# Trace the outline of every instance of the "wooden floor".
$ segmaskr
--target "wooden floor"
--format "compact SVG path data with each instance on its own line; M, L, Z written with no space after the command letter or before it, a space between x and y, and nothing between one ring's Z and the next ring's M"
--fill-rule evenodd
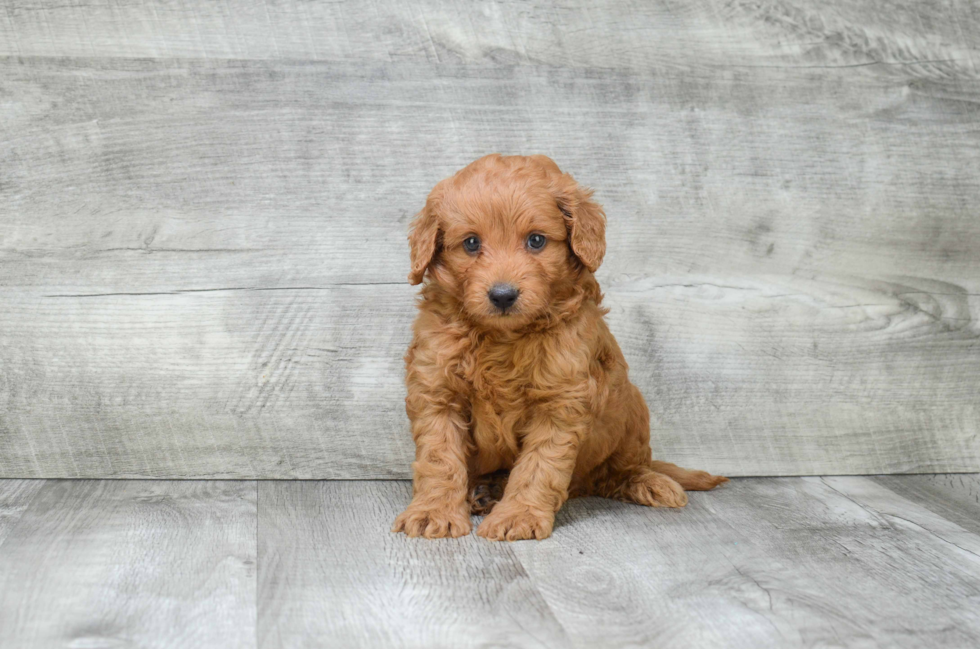
M407 482L106 481L0 480L0 647L105 647L586 647L980 647L980 475L737 479L716 492L692 494L690 506L680 511L657 510L596 499L572 500L560 513L552 539L496 545L473 535L459 540L425 541L388 533L392 520L410 498Z

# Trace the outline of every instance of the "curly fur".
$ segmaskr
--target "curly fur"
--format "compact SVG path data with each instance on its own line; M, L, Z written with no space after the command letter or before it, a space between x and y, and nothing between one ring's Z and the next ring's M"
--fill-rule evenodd
M556 513L568 497L596 495L652 506L681 507L688 501L684 490L709 490L728 479L651 460L648 409L639 391L629 380L627 362L604 320L603 297L593 275L605 253L605 215L590 194L546 156L494 156L479 159L435 187L411 226L411 283L422 283L413 340L406 356L407 411L416 445L413 502L396 520L393 531L431 538L460 536L471 532L470 513L487 514L476 533L492 540L544 539L551 534ZM502 313L487 298L489 288L500 281L510 283L521 291L514 307ZM545 235L548 243L538 252L524 245L531 232ZM478 236L483 244L478 253L468 253L461 244L468 236Z

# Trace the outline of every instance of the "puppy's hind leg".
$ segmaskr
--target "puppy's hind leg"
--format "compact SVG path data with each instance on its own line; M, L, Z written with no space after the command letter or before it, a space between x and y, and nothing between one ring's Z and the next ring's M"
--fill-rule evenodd
M629 385L623 408L624 420L619 424L626 427L618 448L599 466L593 470L583 486L583 493L655 507L684 507L688 500L683 487L674 479L667 474L655 471L651 466L651 452L649 444L649 412L641 394L634 386Z
M509 471L497 471L497 472L477 477L470 488L468 500L470 504L471 514L481 516L487 515L502 497L509 475Z
M650 461L613 469L607 465L605 475L594 481L591 493L604 497L655 507L683 507L689 502L684 490L706 491L728 481L725 477L713 475L703 471L685 469L666 462Z
M675 480L667 475L654 471L645 465L639 464L623 470L612 472L593 483L592 494L599 496L654 507L664 507L679 508L687 505L688 499L682 486Z
M684 490L708 490L728 481L725 477L712 475L707 472L685 469L667 462L654 461L650 459L651 452L649 444L649 413L641 395L633 387L633 399L628 405L625 436L621 445L605 463L593 472L590 491L596 495L656 507L683 507L689 502Z
M713 475L705 471L686 469L671 463L659 461L652 461L651 470L670 477L680 484L687 491L705 491L713 489L719 485L729 481L726 477Z
M619 473L613 481L607 483L608 497L654 507L683 507L689 502L684 490L707 491L729 480L725 477L713 475L703 471L685 469L670 463L654 461L647 465L639 465L623 473Z

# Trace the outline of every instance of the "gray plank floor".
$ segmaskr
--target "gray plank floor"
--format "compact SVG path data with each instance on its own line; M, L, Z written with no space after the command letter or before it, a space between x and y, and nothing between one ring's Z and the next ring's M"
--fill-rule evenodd
M680 511L657 510L597 499L572 500L559 514L554 536L546 541L495 545L473 535L457 540L425 541L388 533L391 520L408 502L411 487L406 482L100 481L0 480L0 646L5 647L587 647L980 647L980 474L910 476L737 479L716 492L692 494L690 506Z

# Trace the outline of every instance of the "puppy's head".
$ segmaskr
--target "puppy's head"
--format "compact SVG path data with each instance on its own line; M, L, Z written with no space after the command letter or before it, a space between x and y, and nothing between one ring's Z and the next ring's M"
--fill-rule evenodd
M601 207L591 200L591 191L578 186L570 175L562 173L552 160L544 156L502 156L495 154L481 158L435 186L421 212L414 218L409 239L411 247L411 284L421 283L427 272L431 282L456 299L471 319L491 328L513 329L545 316L599 267L605 251L605 218Z

